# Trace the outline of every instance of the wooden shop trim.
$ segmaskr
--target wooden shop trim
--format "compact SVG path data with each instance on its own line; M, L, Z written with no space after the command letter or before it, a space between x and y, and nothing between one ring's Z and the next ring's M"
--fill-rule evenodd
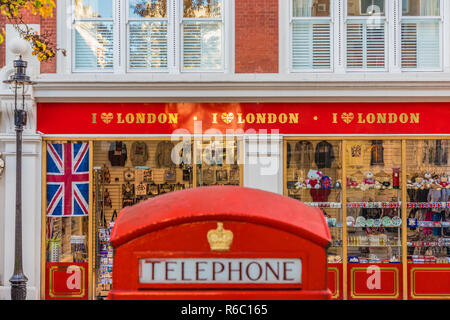
M341 183L342 193L341 191L342 211L342 249L343 279L343 300L348 300L347 286L348 286L347 282L348 276L347 271L348 273L347 262L347 240L348 242L347 235L347 225L346 221L347 215L347 201L346 166L346 159L345 155L346 145L346 140L341 141L341 156L342 160L341 161L342 168L341 175L342 173Z
M45 287L46 257L46 247L47 249L46 240L46 226L47 222L46 211L46 196L47 192L46 187L46 173L47 159L46 155L47 149L47 142L42 141L41 150L41 210L41 241L40 274L40 298L41 300L45 299Z
M407 195L406 184L407 180L406 173L407 175L406 156L406 140L403 139L401 145L401 181L401 199L402 203L401 207L402 217L402 251L402 266L403 270L402 274L403 282L403 300L408 300L408 290L407 275L408 277L407 268L407 222Z
M94 217L93 214L93 171L94 145L93 141L89 141L89 197L88 204L89 202L88 231L88 270L87 274L88 278L88 299L93 299L93 295L95 283L94 270L93 266L94 262L94 245L95 241L93 241L93 228L95 224L93 222Z

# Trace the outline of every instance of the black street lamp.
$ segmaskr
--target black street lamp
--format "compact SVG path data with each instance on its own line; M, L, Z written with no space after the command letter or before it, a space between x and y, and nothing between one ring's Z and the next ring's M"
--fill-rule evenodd
M23 128L27 122L27 114L25 110L25 91L27 85L34 84L26 74L27 62L23 60L21 55L19 59L14 61L14 65L15 71L5 83L9 84L15 95L15 103L14 116L16 136L16 188L15 233L15 249L14 274L9 280L11 284L11 300L25 300L27 291L26 288L27 277L23 274L22 251L22 136ZM20 89L22 96L22 108L18 110L17 100Z

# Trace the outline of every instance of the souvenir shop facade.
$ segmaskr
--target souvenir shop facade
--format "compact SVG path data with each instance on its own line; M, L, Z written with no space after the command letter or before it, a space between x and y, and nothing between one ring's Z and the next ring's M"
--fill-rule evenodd
M37 131L43 135L42 158L41 299L103 299L111 288L113 253L108 241L115 218L122 208L168 192L210 185L239 185L277 192L322 209L329 225L333 240L328 250L328 281L334 299L450 299L450 133L447 120L450 116L450 104L445 102L267 102L253 103L219 102L127 103L85 102L76 103L56 102L38 102L37 107Z

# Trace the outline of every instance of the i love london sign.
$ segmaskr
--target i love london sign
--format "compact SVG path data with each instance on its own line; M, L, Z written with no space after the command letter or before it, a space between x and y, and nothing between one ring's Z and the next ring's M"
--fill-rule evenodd
M447 123L450 116L450 103L443 102L431 103L378 103L37 103L37 130L47 135L105 135L138 134L251 134L259 133L321 135L333 134L337 135L354 134L388 135L449 134L450 128Z
M187 258L181 259L175 258L173 259L140 259L140 267L139 282L145 284L168 284L191 283L222 284L226 283L241 284L301 284L302 276L302 264L300 259L280 259L272 258L268 259L260 258L249 259L243 258L234 258L230 259L220 258Z

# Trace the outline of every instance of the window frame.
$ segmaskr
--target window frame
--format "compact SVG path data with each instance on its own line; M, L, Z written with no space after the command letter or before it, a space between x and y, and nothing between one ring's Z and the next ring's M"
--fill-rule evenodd
M335 26L334 3L335 0L330 0L329 8L330 10L330 17L293 17L293 0L289 0L288 9L289 7L288 40L289 45L288 60L288 69L290 73L333 73L335 70L335 61L334 57L335 53L335 48L334 33L335 31L334 24ZM308 68L302 69L294 68L293 65L293 32L294 21L329 21L330 25L330 68L326 69L322 69Z
M117 6L121 4L115 0L111 0L112 6L112 18L76 18L73 8L75 8L75 0L71 0L70 3L71 8L70 12L71 30L69 31L70 35L71 53L71 63L70 72L78 74L79 73L106 73L108 74L115 73L118 67L117 60L120 53L117 49L118 29L116 25L118 19L117 12ZM89 22L92 21L92 22L99 21L112 21L113 29L113 64L112 68L108 69L91 68L87 69L77 69L75 64L76 54L76 39L75 32L76 34L75 25L76 22Z
M444 31L444 8L445 10L444 1L446 0L440 0L439 2L440 16L403 16L403 1L400 1L399 20L399 60L399 67L402 73L405 72L443 72L444 70ZM416 22L426 22L427 20L430 21L437 20L439 27L439 55L440 53L439 62L440 66L437 68L402 68L402 28L403 22L411 21L412 23ZM409 3L407 0L408 5L409 7Z

